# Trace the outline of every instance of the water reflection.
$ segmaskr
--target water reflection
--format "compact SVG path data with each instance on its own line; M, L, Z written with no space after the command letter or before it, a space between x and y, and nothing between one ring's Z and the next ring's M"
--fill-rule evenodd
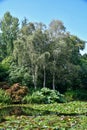
M51 111L43 110L34 109L30 107L25 107L15 106L13 107L8 107L1 109L0 110L0 122L5 121L5 117L8 116L13 116L11 115L20 116L22 115L27 116L37 116L50 115L65 116L79 116L83 115L87 116L87 113L69 113L71 114L65 113L60 113Z

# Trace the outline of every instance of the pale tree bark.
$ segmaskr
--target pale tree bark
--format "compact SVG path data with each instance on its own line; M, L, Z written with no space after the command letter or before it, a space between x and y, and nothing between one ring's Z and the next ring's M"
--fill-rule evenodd
M55 89L55 77L56 65L56 61L54 56L53 65L53 78L52 85L54 91Z
M35 69L35 83L34 84L36 90L37 87L37 74L38 68L36 64Z
M32 73L33 71L32 76L33 80L34 88L37 89L37 73L38 69L37 65L34 67L33 68Z
M46 71L45 66L43 67L44 71L44 77L43 86L45 89L46 85Z
M53 90L55 90L55 72L53 72Z

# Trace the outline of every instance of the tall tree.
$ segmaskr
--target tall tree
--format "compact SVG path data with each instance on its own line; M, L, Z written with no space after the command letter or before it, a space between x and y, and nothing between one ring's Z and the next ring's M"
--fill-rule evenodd
M65 31L65 27L62 22L63 21L57 20L52 20L50 24L49 23L49 28L50 36L53 38L58 38L63 35Z
M4 15L4 16L0 23L1 27L0 25L1 30L1 34L3 42L3 43L6 47L7 54L10 55L13 53L14 45L13 47L13 42L17 37L18 30L19 22L18 18L13 17L10 13L11 12L6 12Z
M50 56L50 53L48 52L44 52L44 53L40 55L38 59L39 63L39 67L40 65L43 69L43 78L44 76L43 83L43 87L46 87L46 67L47 67Z

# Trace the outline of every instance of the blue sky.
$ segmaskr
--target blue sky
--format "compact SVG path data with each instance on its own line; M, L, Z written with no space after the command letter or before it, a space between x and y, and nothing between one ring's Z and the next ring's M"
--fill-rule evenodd
M6 11L10 11L10 12L13 16L17 17L22 21L25 16L29 21L36 22L42 22L46 24L47 25L49 24L51 20L56 19L57 19L61 20L64 24L67 30L68 31L72 34L76 35L80 38L84 40L87 40L87 0L0 0L0 19L1 19ZM86 48L84 51L85 52L87 52L87 45Z

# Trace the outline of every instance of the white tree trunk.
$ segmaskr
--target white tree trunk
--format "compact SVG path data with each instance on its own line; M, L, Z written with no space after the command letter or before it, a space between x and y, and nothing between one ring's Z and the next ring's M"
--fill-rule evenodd
M45 66L43 67L44 69L44 77L43 86L45 89L46 85L46 73Z
M34 88L36 89L36 84L35 79L35 75L34 74L32 75L33 79Z
M37 68L38 70L37 66L37 64L34 69L36 70L33 70L33 75L32 73L34 87L36 90L37 86Z
M53 90L55 90L55 73L53 73Z

